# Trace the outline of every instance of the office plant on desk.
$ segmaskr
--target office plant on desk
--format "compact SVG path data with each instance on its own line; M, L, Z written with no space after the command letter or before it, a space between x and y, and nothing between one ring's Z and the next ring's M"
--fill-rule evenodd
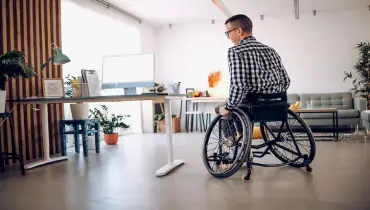
M76 77L69 74L65 77L64 87L65 85L65 96L69 98L72 97L81 97L82 95L82 88L81 84ZM85 103L77 102L78 103L70 104L71 114L72 112L72 118L75 120L83 120L88 118L89 110L89 103Z
M25 78L29 78L37 75L32 66L26 63L25 62L25 55L23 52L16 50L11 50L4 54L5 55L0 55L0 113L4 113L5 111L6 93L6 84L8 80L8 76L9 77L17 78L19 76L21 76Z
M110 114L109 116L108 107L104 105L100 105L100 109L96 108L90 110L91 115L88 117L92 117L97 118L100 120L101 127L103 131L104 135L104 139L107 144L109 145L113 145L117 144L118 140L118 130L119 128L124 129L130 128L128 127L130 126L123 122L124 118L124 117L120 115Z

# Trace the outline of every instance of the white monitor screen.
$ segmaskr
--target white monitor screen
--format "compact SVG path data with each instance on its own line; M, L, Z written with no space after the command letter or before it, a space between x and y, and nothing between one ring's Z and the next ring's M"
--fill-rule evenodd
M150 81L154 80L154 54L134 54L128 55L107 56L103 58L102 83L121 83L141 81Z

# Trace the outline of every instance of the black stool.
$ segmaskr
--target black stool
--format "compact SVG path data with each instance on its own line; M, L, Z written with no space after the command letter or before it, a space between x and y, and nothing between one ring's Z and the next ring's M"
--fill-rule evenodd
M19 154L16 154L16 145L14 125L13 119L11 113L0 113L0 119L8 119L10 123L11 134L11 143L12 151L11 153L5 152L3 154L0 141L0 166L3 172L5 171L5 165L4 160L11 159L12 159L13 164L14 162L15 164L17 159L20 163L22 175L25 175L25 173L22 150L22 144L23 143L19 142Z

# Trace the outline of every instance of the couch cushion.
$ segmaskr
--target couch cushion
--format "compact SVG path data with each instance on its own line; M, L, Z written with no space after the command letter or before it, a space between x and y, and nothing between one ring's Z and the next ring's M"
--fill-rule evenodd
M336 93L329 93L309 94L302 94L300 95L301 103L301 108L303 109L307 108L307 102L311 100L312 102L313 100L313 108L328 108L349 109L353 109L353 101L352 94L349 92L340 92Z
M361 112L361 116L362 120L367 121L365 122L370 122L370 110L366 110Z
M333 115L332 113L301 113L300 116L304 119L332 119ZM344 110L338 110L338 117L339 119L344 118L358 118L360 115L359 111L355 109L346 109Z

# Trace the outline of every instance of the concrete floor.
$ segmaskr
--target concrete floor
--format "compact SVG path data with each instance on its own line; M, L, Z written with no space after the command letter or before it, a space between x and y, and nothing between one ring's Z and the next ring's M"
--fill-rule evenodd
M82 154L75 154L73 150L69 152L69 160L27 171L27 175L22 178L17 168L11 168L5 173L0 173L0 210L114 210L131 209L136 210L147 209L170 210L180 209L189 210L205 209L216 210L257 210L261 209L272 210L288 209L303 210L341 210L348 209L355 210L370 209L370 143L365 144L357 141L339 142L317 142L317 155L312 165L314 173L309 175L302 169L294 169L289 167L271 168L254 167L253 180L247 184L242 181L240 177L245 171L244 167L234 176L224 180L219 180L210 176L204 167L201 158L201 148L203 134L194 133L190 134L176 134L174 143L175 153L175 158L185 159L187 163L166 177L159 178L153 173L167 161L166 155L165 138L164 134L128 135L120 139L118 146L106 146L103 142L101 152L98 156L91 150L89 157L84 158ZM267 158L262 161L277 161L273 158Z

